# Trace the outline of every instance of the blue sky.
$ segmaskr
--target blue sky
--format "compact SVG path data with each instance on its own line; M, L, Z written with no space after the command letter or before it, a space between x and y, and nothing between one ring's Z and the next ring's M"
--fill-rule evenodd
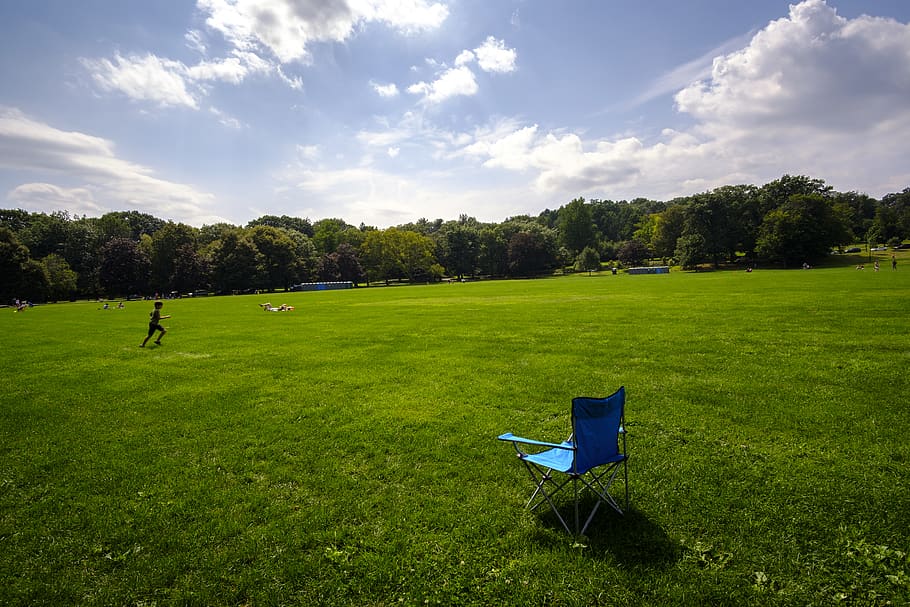
M95 216L114 210L136 210L198 226L224 221L239 225L266 214L340 219L384 228L423 218L455 219L463 213L487 222L558 207L577 197L620 200L641 196L661 200L740 183L762 184L789 173L821 178L840 191L860 191L876 197L910 187L910 2L899 0L736 1L732 0L274 0L37 0L0 3L0 207Z

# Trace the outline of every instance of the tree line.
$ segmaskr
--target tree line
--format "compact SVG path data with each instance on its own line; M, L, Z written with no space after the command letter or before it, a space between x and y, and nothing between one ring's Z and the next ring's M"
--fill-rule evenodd
M228 293L286 289L299 282L350 281L356 284L397 281L423 282L479 276L521 277L545 274L557 268L599 269L603 261L630 266L658 258L659 263L692 268L705 263L717 266L739 260L790 267L818 261L834 249L856 242L896 245L910 237L910 188L876 199L856 192L838 193L821 179L786 175L762 186L744 185L728 186L664 202L644 199L618 201L577 198L555 210L544 210L537 216L515 216L498 223L485 223L463 214L456 220L428 219L385 229L351 225L338 218L317 220L268 214L241 226L224 223L194 227L135 211L110 212L99 217L71 216L67 212L31 213L21 210L0 210L0 299L60 300L87 297L185 293L200 290Z

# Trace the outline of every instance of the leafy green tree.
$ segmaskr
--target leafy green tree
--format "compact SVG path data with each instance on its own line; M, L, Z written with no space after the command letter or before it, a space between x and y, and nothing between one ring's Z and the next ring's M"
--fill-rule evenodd
M876 211L878 204L876 200L867 195L853 192L835 193L832 196L834 211L848 228L854 241L865 241L868 233L874 222Z
M575 267L577 271L588 271L589 275L594 271L599 270L601 262L600 255L597 250L590 246L586 246L579 254L575 262Z
M84 294L97 294L99 290L98 276L100 263L100 249L106 241L97 228L98 219L84 217L73 221L69 223L67 238L63 253L64 258L70 267L77 275L77 290Z
M706 260L708 256L707 249L704 237L699 232L683 234L677 241L677 246L675 254L682 268L686 270L693 269L699 264Z
M657 257L665 258L674 257L677 246L677 242L683 232L685 219L685 211L682 204L673 204L662 212L649 216L655 218L655 223L651 246L654 253Z
M165 225L165 221L149 214L133 210L134 211L123 211L108 213L103 217L115 217L123 221L129 228L130 232L129 237L134 240L138 241L143 234L152 235Z
M729 233L723 241L731 257L738 251L742 252L751 257L754 256L755 245L763 215L760 202L758 188L751 185L737 185L733 186L723 186L712 191L711 195L722 202L726 209Z
M441 261L450 274L456 276L460 279L467 275L473 275L477 266L480 248L479 233L475 227L453 222L445 224L440 232L441 236Z
M293 244L294 257L295 261L295 274L298 280L304 282L310 282L316 279L316 270L319 257L315 246L310 238L304 234L296 231L289 231L287 234Z
M730 213L730 208L721 197L713 193L694 195L686 208L683 234L689 234L698 233L703 237L705 245L705 252L716 269L719 265L722 259L734 257L736 251L735 234L731 226Z
M401 271L392 244L386 236L386 231L376 231L368 232L360 249L360 255L366 275L367 282L376 281L388 281L400 275Z
M225 235L238 229L238 227L228 223L215 223L217 224L204 225L199 229L198 242L198 247L205 248L215 242L222 240Z
M516 276L531 276L543 273L550 270L556 265L555 240L549 241L543 230L550 230L541 226L541 230L528 229L514 233L509 240L507 252L509 274Z
M331 282L340 280L340 272L336 253L321 256L317 265L317 274L320 281L324 281Z
M888 238L897 238L901 240L910 238L910 188L905 188L902 192L888 194L883 197L881 203L881 208L887 210L882 213L883 219L886 215L892 223L888 224L889 229L893 225L893 229L885 230L894 233ZM876 216L876 221L880 229L885 228L884 224L878 221Z
M342 243L333 255L338 269L338 274L339 280L350 281L356 286L364 280L364 272L357 254L357 250L350 244L346 243Z
M197 240L198 230L191 226L180 223L168 222L151 236L151 286L158 292L168 292L174 289L173 280L177 257L177 252L185 245L190 245L195 249Z
M757 253L762 257L773 262L780 262L790 267L807 263L814 263L827 255L831 248L843 242L847 237L847 228L835 213L830 200L818 194L812 195L795 195L785 204L767 214L762 225L757 245Z
M186 293L201 289L209 289L211 285L212 270L210 261L192 245L187 243L177 248L174 270L171 280L173 289L181 293Z
M343 233L349 227L343 220L335 218L330 218L317 221L313 227L313 234L312 239L317 251L321 254L329 254L335 251L342 240Z
M41 262L33 259L28 259L21 265L21 272L19 276L19 283L16 290L21 298L31 301L45 301L48 295L49 283L46 268Z
M45 268L45 273L48 279L48 287L47 296L52 301L56 301L74 298L77 291L77 275L62 256L55 254L50 254L41 261Z
M248 235L262 256L263 271L266 287L270 290L280 286L286 290L297 280L297 261L295 253L295 245L287 230L266 225L259 225L248 230Z
M65 249L68 236L68 225L70 221L69 213L64 212L55 212L50 214L38 213L31 216L27 227L18 233L19 240L29 249L31 257L35 259L40 259L52 253L63 254Z
M24 293L19 292L24 279L24 273L23 266L29 261L30 257L28 248L22 244L12 230L0 226L0 301L8 303L13 299L19 297L24 297Z
M761 216L764 217L770 210L783 207L794 195L818 195L824 197L830 194L832 188L825 184L824 180L811 178L806 176L792 176L786 173L780 179L767 183L758 190L757 195Z
M596 245L596 231L590 206L586 204L584 198L576 198L558 211L558 219L559 240L573 258L586 247Z
M308 219L304 218L291 217L286 215L279 216L269 215L265 215L257 219L249 222L246 227L251 228L259 226L266 226L299 232L311 238L314 233L312 225Z
M640 266L644 261L650 257L650 252L647 246L642 242L633 239L623 243L617 252L617 257L624 265L631 266Z
M434 252L435 245L432 239L424 235L415 232L391 228L387 231L392 232L392 238L400 266L410 282L429 280L432 276L431 267L436 261Z
M99 271L99 279L100 285L109 296L127 295L147 292L151 265L147 255L136 242L128 238L117 237L110 240L104 244L100 252L101 261Z
M481 273L492 276L505 276L508 272L508 241L503 230L500 226L487 226L480 230L478 236L479 243L478 266Z
M254 288L261 288L263 284L263 259L255 245L239 228L238 229L225 234L214 249L212 254L213 278L216 289L223 292L229 292Z
M30 213L21 209L0 209L0 227L10 229L13 233L17 233L25 229L29 224L31 220Z

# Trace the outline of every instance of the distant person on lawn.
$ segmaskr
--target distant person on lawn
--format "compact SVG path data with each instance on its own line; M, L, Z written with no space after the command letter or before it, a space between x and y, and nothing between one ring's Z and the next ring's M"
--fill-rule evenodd
M166 329L159 324L161 320L170 318L169 315L161 316L161 309L163 306L163 301L156 301L154 304L154 309L150 314L150 319L147 338L145 338L140 347L144 347L149 339L153 336L156 331L160 331L160 334L158 338L154 343L161 346L161 339L166 332Z

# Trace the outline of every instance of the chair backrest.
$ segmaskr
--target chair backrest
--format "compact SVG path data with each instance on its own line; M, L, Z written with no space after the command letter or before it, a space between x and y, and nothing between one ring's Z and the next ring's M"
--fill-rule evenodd
M582 474L592 468L614 460L619 453L619 432L624 414L625 392L624 387L620 387L615 393L605 398L576 397L572 402L572 422L574 442L576 446L575 473Z

